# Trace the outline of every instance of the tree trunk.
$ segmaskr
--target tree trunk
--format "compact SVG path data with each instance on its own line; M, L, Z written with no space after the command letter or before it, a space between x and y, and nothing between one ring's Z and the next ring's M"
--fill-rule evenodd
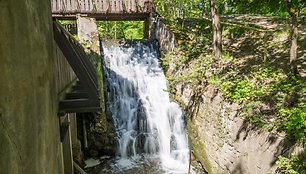
M295 14L291 16L292 23L291 30L291 40L290 57L290 67L293 72L297 73L297 50L298 46L297 42L298 34L298 26L297 15Z
M285 0L285 3L287 11L290 14L291 18L291 31L290 36L291 36L290 57L290 68L292 71L293 72L297 74L298 73L297 66L297 52L298 46L297 42L298 36L298 21L299 9L294 9L288 1L289 0Z
M224 2L224 13L223 14L227 12L229 8L228 7L228 3L226 2Z
M202 0L202 16L205 17L206 13L205 4L205 0Z
M222 43L221 28L220 19L219 15L217 11L217 7L216 0L210 0L210 5L212 18L213 32L213 43L214 55L215 59L220 59L221 57L222 46L221 41Z

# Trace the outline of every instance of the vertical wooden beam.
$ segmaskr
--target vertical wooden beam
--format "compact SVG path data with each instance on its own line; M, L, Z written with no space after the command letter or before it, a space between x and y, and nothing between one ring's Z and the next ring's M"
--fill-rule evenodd
M106 0L102 0L102 12L105 13L106 13L106 12L108 9L108 4Z
M144 39L149 39L150 37L150 18L148 18L144 21L143 28L143 35Z
M72 151L71 134L69 123L69 114L66 115L66 116L68 119L64 121L66 122L65 125L68 125L68 129L65 134L63 138L62 145L63 149L63 153L64 169L64 173L67 174L74 174L73 163Z
M72 146L76 144L77 144L77 126L76 117L76 113L71 113L69 114L70 116L69 115L70 122L70 126L71 136L71 140Z
M84 148L87 149L88 149L87 133L86 126L86 124L85 117L83 114L82 119L82 124L83 134Z
M136 12L137 8L136 7L136 0L130 0L131 4L131 11L130 12L132 13Z

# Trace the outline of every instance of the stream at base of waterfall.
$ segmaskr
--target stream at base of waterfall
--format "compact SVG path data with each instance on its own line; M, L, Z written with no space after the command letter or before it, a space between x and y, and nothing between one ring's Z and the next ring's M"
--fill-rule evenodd
M190 156L184 116L179 105L174 102L170 101L169 94L167 91L167 81L162 68L160 64L158 46L154 41L102 41L103 70L104 76L106 104L106 113L111 114L116 128L117 157L106 162L100 173L183 173L188 173Z

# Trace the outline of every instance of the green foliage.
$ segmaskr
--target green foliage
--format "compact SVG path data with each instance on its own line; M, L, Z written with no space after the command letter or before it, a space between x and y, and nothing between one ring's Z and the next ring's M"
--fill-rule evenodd
M220 86L221 82L221 80L217 75L213 75L209 77L208 77L207 81L209 82L207 83L215 86Z
M99 34L102 39L143 39L143 21L98 21L97 23Z
M279 61L279 58L271 57L271 51L279 51L288 52L288 45L287 41L289 30L285 28L272 32L265 29L254 24L225 22L223 23L222 32L231 41L241 41L237 50L231 50L231 44L228 48L224 45L225 50L229 50L223 53L223 59L216 61L210 59L212 39L211 21L204 19L180 20L168 19L170 27L178 40L179 50L167 58L171 63L171 73L174 77L169 78L171 86L179 83L191 87L197 88L201 85L211 84L219 88L229 100L239 103L243 106L242 113L247 121L258 127L263 128L275 129L286 132L288 136L294 140L302 143L305 142L306 132L305 104L306 102L306 84L304 79L288 72L288 70L275 61ZM241 12L254 13L259 13L269 15L288 15L283 3L279 1L265 1L253 0L231 1L224 0L219 2L221 6L227 3L229 7L228 12L243 13ZM262 55L266 55L268 59L263 59ZM234 57L238 54L243 57ZM254 4L253 8L248 4ZM165 67L170 64L164 63ZM168 0L167 4L172 4Z
M180 18L199 17L201 16L201 10L198 6L199 2L199 0L157 0L155 1L157 12L160 14L164 17L168 19L173 18L171 19Z
M286 131L292 138L301 142L306 142L306 111L305 96L303 96L306 92L306 86L301 77L291 74L285 75L281 69L276 69L267 64L265 66L258 69L251 69L250 76L241 78L237 76L225 79L220 83L220 87L224 94L231 100L238 102L244 102L245 107L244 108L246 113L251 113L246 115L246 119L255 125L262 127L268 121L264 119L265 113L253 111L254 112L249 112L248 110L255 110L259 107L249 107L252 101L261 101L256 105L274 105L274 110L273 112L279 116L277 120L274 124L278 127L279 130Z
M70 20L59 20L59 23L63 25L68 24L76 24L76 21Z
M266 1L258 0L241 0L237 1L233 0L218 0L218 9L219 13L224 15L233 14L259 14L273 16L289 16L285 6L284 0L270 0ZM184 18L193 18L202 16L202 9L204 6L205 15L209 16L210 12L209 3L210 0L205 0L202 6L202 0L155 0L157 12L165 18L169 19ZM301 11L301 15L306 15L306 10L305 6L306 4L304 0L289 0L289 2L294 9L298 9Z
M233 60L233 56L228 52L223 50L223 54L222 58L225 60L229 61Z
M278 160L276 163L276 164L278 167L278 169L276 171L277 174L305 174L306 172L306 161L302 161L304 160L299 158L295 155L292 155L291 158L287 158L283 156L278 156Z
M225 94L227 96L231 99L235 101L239 101L248 99L254 95L253 92L255 90L255 86L246 78L242 78L244 79L237 79L233 81L226 81L221 84L221 89Z
M282 126L286 131L290 133L294 138L295 139L306 142L306 104L304 103L305 104L300 104L292 108L283 108L279 110L280 113L283 119L283 122L286 124Z
M194 60L194 64L193 68L187 69L183 71L178 71L181 73L175 74L177 75L173 77L169 77L168 79L170 82L170 84L174 84L181 83L188 84L195 87L199 85L205 77L205 73L207 69L208 69L212 62L212 56L208 55L208 57L202 54L198 56L196 60ZM190 60L187 58L189 57L181 56L174 62L174 63L177 68L178 66L178 68L186 64L186 61Z
M237 102L247 100L258 98L271 91L274 87L273 82L279 78L281 70L276 70L276 71L272 68L268 66L267 66L256 69L251 69L251 72L249 77L246 76L242 78L229 79L225 80L221 83L221 89L227 97L228 97L232 100ZM269 83L268 83L263 80L270 78Z

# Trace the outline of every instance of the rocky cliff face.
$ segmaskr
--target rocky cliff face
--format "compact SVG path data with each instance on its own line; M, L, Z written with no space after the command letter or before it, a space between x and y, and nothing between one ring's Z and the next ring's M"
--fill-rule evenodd
M181 82L175 83L175 98L184 106L187 117L187 125L190 143L195 160L201 163L208 173L218 174L225 173L245 174L250 173L255 174L274 173L277 168L275 164L279 155L289 155L292 153L297 153L302 152L303 148L297 147L294 143L287 139L285 135L256 127L248 123L242 115L242 108L239 104L228 101L218 89L212 85L202 84L196 86L197 90L192 90L195 86L182 85ZM162 55L166 54L177 47L176 42L171 31L164 25L156 24L156 37L159 41L161 48ZM175 62L176 56L166 60L168 74L174 75L180 71L176 67ZM192 68L190 64L189 66L182 66L183 69Z
M278 155L286 153L288 154L302 150L297 147L293 146L293 144L283 136L266 130L260 130L246 122L240 115L240 107L238 104L228 102L217 89L212 86L209 86L205 88L201 95L195 93L187 87L179 86L178 84L176 96L187 107L188 123L188 129L193 153L199 162L200 161L206 170L210 173L250 173L254 174L273 173L276 168L275 164Z

